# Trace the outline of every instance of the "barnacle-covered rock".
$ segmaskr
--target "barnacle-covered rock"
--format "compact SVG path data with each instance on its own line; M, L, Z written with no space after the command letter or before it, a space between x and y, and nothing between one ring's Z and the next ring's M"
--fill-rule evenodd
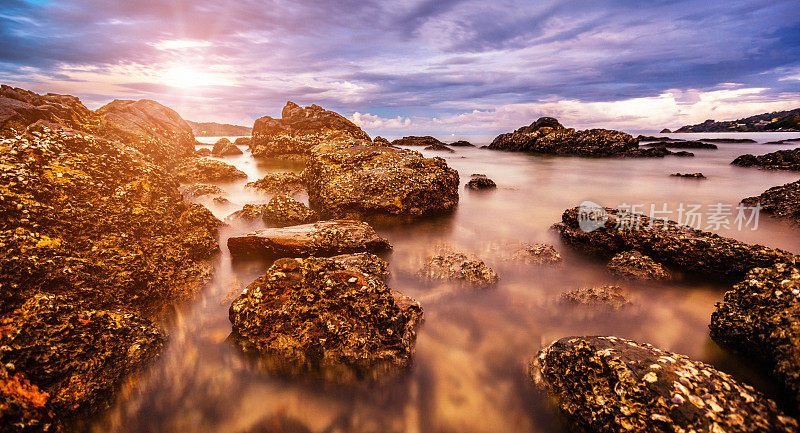
M437 139L431 136L405 136L405 137L392 141L391 144L397 146L444 146L444 143Z
M282 195L279 195L272 198L268 204L247 204L240 210L232 214L229 218L234 219L240 219L251 221L259 219L269 226L282 227L309 223L317 220L317 216L315 212L300 202L290 197Z
M427 260L421 269L417 272L417 276L422 280L432 282L451 281L464 283L483 288L491 286L497 283L499 278L496 272L485 264L482 260L472 255L451 250L447 248L441 248L438 252Z
M196 198L208 195L212 195L219 196L226 194L221 188L215 185L198 183L199 184L186 185L180 188L185 197L190 198Z
M333 256L329 258L338 264L348 269L355 270L380 279L385 280L389 277L390 273L387 262L374 254L368 253L352 253Z
M50 396L26 379L23 374L7 370L4 364L0 364L0 424L3 432L59 431L62 427L61 423L55 418L55 414L46 406Z
M792 253L759 245L752 245L711 233L679 225L675 221L651 220L646 216L626 214L616 209L606 208L594 219L583 219L585 225L589 223L591 231L586 231L581 228L580 219L589 214L582 214L577 207L566 210L562 216L562 222L554 225L565 243L590 253L611 257L619 253L634 250L638 251L659 263L672 269L705 274L709 276L728 278L741 278L751 269L765 266L794 257Z
M762 155L757 156L750 154L741 155L731 162L731 164L743 167L758 167L763 169L776 170L781 170L800 171L800 148L795 149L790 149L780 150Z
M465 184L466 188L473 190L480 190L493 189L497 187L496 183L491 179L485 176L479 175L473 175L471 179Z
M796 224L800 224L800 181L794 182L768 189L759 196L746 198L741 202L747 206L752 206L760 205L762 211L775 217L787 220L792 223Z
M290 195L295 195L305 189L303 177L298 174L291 172L282 172L278 173L268 173L263 178L256 181L250 182L244 186L257 189L267 193Z
M578 431L593 432L770 432L798 432L797 421L781 412L775 403L750 387L704 363L647 345L614 337L566 337L543 349L531 362L529 371L533 381L553 398L557 406Z
M630 305L630 302L626 296L624 290L618 286L603 286L599 287L579 288L568 292L562 293L559 298L559 303L565 305L577 307L586 307L594 309L613 311L620 310Z
M45 412L53 412L61 421L78 415L98 412L107 406L117 387L125 376L138 370L155 356L163 344L164 338L155 324L134 314L118 310L99 310L88 308L61 296L37 294L9 314L0 318L0 364L22 374L33 386L28 386L29 410L35 410L33 414L17 414L23 418L45 416L39 427L50 418ZM1 390L5 386L0 382L0 396L7 393ZM0 418L5 411L0 405ZM20 409L11 407L11 411Z
M78 98L70 95L62 95L51 93L40 95L30 91L5 85L0 85L0 138L12 138L24 132L28 126L41 121L60 125L77 130L82 130L84 126L92 122L97 117L94 113L82 104Z
M374 136L373 143L376 145L385 146L389 146L391 143L385 138L380 136L376 136L375 138Z
M227 138L222 138L213 145L211 152L212 155L218 157L238 155L242 155L244 153Z
M717 310L712 314L710 328L712 338L723 346L734 349L751 359L761 359L771 370L773 374L781 383L800 408L800 266L797 261L789 261L769 267L752 269L744 279L725 294L723 302L717 304Z
M346 253L365 252L384 252L391 249L391 245L384 239L377 235L370 225L364 222L349 220L331 220L280 228L272 228L261 230L242 236L234 236L228 239L227 244L232 256L259 255L278 257L328 256Z
M174 174L177 180L183 183L189 183L230 182L247 178L246 174L232 165L219 161L206 158L186 158L180 162L175 169Z
M233 329L232 340L246 351L257 354L260 365L270 370L289 375L316 374L335 382L351 382L366 379L384 379L408 366L412 358L416 336L415 329L423 313L419 304L389 289L380 278L349 267L334 259L310 257L306 259L278 259L264 275L249 285L245 291L230 307L229 316Z
M431 145L424 147L424 150L435 151L443 152L454 153L455 151L449 147L443 144L433 144L435 145Z
M648 280L667 280L671 278L671 273L660 264L656 262L651 258L642 254L638 251L634 250L620 253L614 256L607 265L609 272L614 275L625 278Z
M251 137L237 137L234 142L234 145L239 146L248 146L249 148L251 141Z
M563 260L560 254L552 245L536 243L537 244L522 244L520 248L515 252L512 259L518 261L528 264L543 265L553 265L560 264Z
M351 217L358 218L371 215L414 217L452 211L458 203L458 173L451 169L442 158L424 158L419 152L385 147L371 146L344 147L333 145L320 145L315 148L304 172L308 190L311 207L317 210L325 217Z

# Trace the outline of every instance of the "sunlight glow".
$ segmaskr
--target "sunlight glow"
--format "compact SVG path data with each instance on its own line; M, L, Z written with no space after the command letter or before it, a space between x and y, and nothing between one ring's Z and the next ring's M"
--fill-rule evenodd
M191 67L182 66L171 68L166 70L161 77L161 81L165 84L171 87L182 88L188 88L212 86L233 86L235 85L233 80L211 72L201 71Z

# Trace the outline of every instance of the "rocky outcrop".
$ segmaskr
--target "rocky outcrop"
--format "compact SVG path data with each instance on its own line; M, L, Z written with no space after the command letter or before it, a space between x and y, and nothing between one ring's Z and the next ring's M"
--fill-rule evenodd
M490 144L489 149L526 152L546 154L588 156L595 157L622 156L663 156L669 153L641 150L637 151L638 147L637 139L626 133L611 130L597 129L578 131L563 127L556 119L549 117L542 117L530 125L520 128L512 133L501 134Z
M776 218L784 219L796 224L800 224L800 181L797 181L783 185L771 188L766 191L759 196L746 198L742 202L744 205L752 207L757 205L761 205L761 211L770 215Z
M202 137L238 136L250 136L252 133L252 128L243 126L213 122L194 122L186 120L187 122L192 129L195 136Z
M752 139L730 138L701 138L699 141L714 143L757 143L757 141Z
M482 190L493 189L497 187L496 183L492 180L485 176L479 175L473 175L470 179L465 186L469 189L479 191L477 190Z
M227 138L220 138L214 145L211 151L211 155L218 157L241 155L244 153Z
M186 198L192 199L204 196L211 195L220 196L226 194L222 189L215 185L205 184L194 184L192 185L187 185L179 188Z
M316 213L300 202L290 197L282 195L277 195L270 200L268 204L262 204L258 205L250 204L245 205L242 210L237 211L228 218L234 219L241 219L249 221L258 220L262 220L267 226L278 227L282 227L309 223L318 220Z
M680 226L675 222L658 220L651 221L647 216L641 215L634 216L622 214L616 209L605 208L602 212L597 212L592 220L583 219L584 228L592 231L583 230L579 221L579 207L566 210L562 216L562 222L554 225L565 243L594 254L610 257L619 253L634 250L638 251L659 263L672 269L714 277L737 279L742 278L751 268L768 266L794 257L790 252L758 245L745 244L736 240L688 227Z
M533 381L548 394L577 431L618 432L690 432L798 432L797 421L781 412L775 403L751 387L708 365L652 346L614 337L568 337L559 340L542 350L530 365L530 374Z
M331 145L323 145L315 148L304 172L311 207L325 217L361 217L379 215L415 217L452 211L458 203L458 173L447 166L442 158L424 158L419 152L407 150L373 146L344 147Z
M769 141L764 144L786 144L800 141L800 138L792 138L790 139L785 139L773 141Z
M234 145L239 146L250 146L252 140L249 136L247 137L237 137L234 142Z
M364 144L372 144L370 137L356 125L341 115L314 105L303 108L292 102L287 102L282 111L282 119L274 119L265 115L254 122L251 144L251 152L254 157L284 157L288 155L294 155L307 156L313 147L322 143L336 143L349 145Z
M664 140L646 144L644 146L655 147L659 147L683 149L718 149L718 147L714 144L701 141L690 141L668 140Z
M723 346L734 349L750 359L756 359L764 362L794 400L795 404L800 408L800 266L797 261L793 260L763 268L757 268L750 271L744 279L725 294L723 302L717 304L717 309L712 315L710 327L712 338Z
M790 150L781 150L763 155L755 156L751 154L742 155L736 158L731 164L743 167L758 167L763 169L778 170L800 171L800 148Z
M392 141L391 144L397 146L444 146L444 143L437 139L431 136L408 136Z
M243 236L236 236L229 238L227 244L232 256L257 255L271 257L288 257L329 256L346 253L365 252L380 253L391 249L391 245L384 239L377 235L370 225L363 222L348 220L333 220L287 227L260 230Z
M347 383L365 380L385 380L404 370L411 363L416 336L415 328L423 315L419 304L389 289L380 278L330 259L312 257L305 259L278 259L264 275L249 285L244 292L230 307L229 316L233 329L232 340L250 353L257 353L260 366L286 375L313 374L330 381Z
M543 265L556 265L562 263L563 259L559 252L551 245L547 244L540 244L522 244L521 248L517 249L512 258L512 260L522 262L526 264Z
M490 287L499 281L498 274L477 257L445 248L429 258L417 274L420 279L427 282L456 282L483 288Z
M637 251L629 251L615 255L610 261L607 266L608 270L613 275L624 278L647 280L666 280L671 279L671 273L660 264L656 262L651 258L642 254Z
M424 150L435 151L454 153L455 151L449 147L444 145L434 144L436 145L430 145L425 147Z
M380 136L376 136L373 140L373 144L383 146L388 146L391 144L388 139L385 138Z
M346 269L358 271L370 276L378 278L382 280L387 280L390 274L388 263L375 254L367 253L352 253L333 256L329 258Z
M196 149L194 156L197 157L207 157L212 156L212 153L210 149L206 148Z
M665 128L661 130L660 133L671 133L670 129L666 128Z
M448 144L448 146L453 147L474 147L474 145L468 141L463 140L459 140Z
M697 173L677 173L671 174L671 176L676 177L695 179L704 179L707 177L703 175L704 174L699 172Z
M289 195L294 195L305 190L304 179L298 174L290 172L283 172L279 173L268 173L263 178L256 181L247 183L246 187L258 189L266 193Z
M5 85L0 85L0 138L12 138L25 132L28 126L37 122L44 122L67 127L75 130L86 131L98 121L97 117L94 112L85 107L77 97L51 93L41 95L19 88L15 88Z
M174 174L176 179L183 183L200 183L231 182L247 178L246 174L232 165L220 161L204 158L187 158L180 162L175 169Z
M625 294L624 290L619 286L604 286L598 287L580 288L560 294L559 303L563 305L580 308L586 308L594 310L609 311L618 311L627 307L631 304Z

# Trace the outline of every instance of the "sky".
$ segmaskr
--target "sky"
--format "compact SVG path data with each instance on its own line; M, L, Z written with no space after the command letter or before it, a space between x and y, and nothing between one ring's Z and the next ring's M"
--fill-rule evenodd
M302 105L317 104L347 116L372 135L451 134L490 134L511 131L544 115L556 117L568 127L587 128L605 127L630 131L660 130L711 119L728 120L759 113L800 107L800 1L739 1L735 0L635 1L379 0L249 1L213 0L175 1L161 0L0 0L0 82L40 92L68 93L78 96L92 109L115 99L154 99L178 111L185 119L250 125L262 115L278 116L287 99Z

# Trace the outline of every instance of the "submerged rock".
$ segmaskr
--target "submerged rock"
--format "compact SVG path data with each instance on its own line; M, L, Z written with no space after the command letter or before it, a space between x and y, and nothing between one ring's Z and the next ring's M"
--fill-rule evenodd
M746 198L741 203L751 207L759 205L763 208L760 210L774 217L784 219L796 224L800 224L800 181L797 181L783 185L771 188L766 191L759 196Z
M698 172L696 173L677 173L671 174L671 176L676 177L689 178L700 179L704 179L707 177L703 175L703 173Z
M520 261L527 264L542 265L555 265L560 264L563 260L560 254L552 245L535 243L537 244L522 244L522 247L517 250L513 256L512 259L516 261Z
M717 310L712 314L710 328L712 338L721 345L738 351L749 359L755 359L763 361L792 397L796 405L800 408L800 268L797 261L790 261L769 267L752 269L744 279L725 294L723 302L717 304Z
M466 188L473 190L480 190L493 189L497 187L496 183L492 180L487 177L483 176L474 176L465 184Z
M400 139L397 139L391 142L392 145L399 146L444 146L444 143L437 139L431 136L407 136Z
M316 147L304 173L307 184L310 206L326 217L362 217L372 215L415 217L452 211L458 202L458 173L451 169L442 158L424 158L419 152L408 150L371 146L346 147L326 145Z
M211 155L218 157L237 155L241 155L244 153L227 138L220 138L214 145L211 151Z
M762 155L756 156L749 154L742 155L736 158L731 164L743 167L759 167L764 169L777 170L781 170L800 171L800 148L790 150L780 150Z
M639 252L634 250L620 253L614 256L607 265L609 272L614 275L625 278L648 280L667 280L672 278L671 273L660 264L656 262L650 257L643 255Z
M184 183L230 182L247 178L246 174L232 165L220 161L204 158L187 158L180 163L175 169L174 174L177 180Z
M568 292L562 293L559 298L559 303L565 305L569 306L604 310L609 311L617 311L629 306L630 302L625 295L624 290L619 286L604 286L600 287L580 288Z
M652 346L614 337L569 337L558 340L542 350L530 365L530 376L537 385L551 396L559 409L578 431L617 432L754 432L797 432L797 422L780 411L775 403L751 387L708 365Z
M262 178L256 181L247 183L245 187L255 188L267 193L290 195L295 195L305 189L303 177L298 174L291 172L283 172L279 173L268 173Z
M422 310L419 304L389 289L380 278L346 266L333 259L311 257L306 259L281 259L276 261L266 274L249 285L245 291L230 307L229 317L234 329L233 340L246 351L257 353L261 365L270 370L289 375L316 374L335 382L382 379L392 376L409 365L413 355L416 336L415 330L422 316Z
M384 239L377 235L370 225L364 222L348 220L332 220L280 228L265 229L241 236L236 236L229 238L227 244L232 256L259 255L274 257L331 256L337 254L361 252L384 252L391 249L391 245Z
M751 245L711 233L679 225L673 221L666 221L666 228L663 220L651 220L645 215L622 215L617 209L605 208L601 219L593 220L589 232L582 230L579 223L579 207L566 210L562 216L562 222L554 225L565 243L590 253L609 257L622 252L636 250L658 262L673 269L723 278L742 278L751 268L769 266L776 262L790 259L795 256L788 252L759 245ZM632 223L633 227L627 227L626 220ZM639 223L634 222L638 217Z
M498 274L477 257L467 254L446 249L443 249L436 254L428 259L422 268L417 272L417 276L424 281L433 282L451 281L456 282L461 282L483 288L496 284L499 280Z
M310 154L313 147L322 143L335 143L351 145L372 143L371 139L363 130L341 115L314 105L303 108L292 102L287 102L282 111L282 119L275 119L265 116L256 120L253 127L252 139L250 144L251 152L254 157L283 157L290 155L306 157Z

